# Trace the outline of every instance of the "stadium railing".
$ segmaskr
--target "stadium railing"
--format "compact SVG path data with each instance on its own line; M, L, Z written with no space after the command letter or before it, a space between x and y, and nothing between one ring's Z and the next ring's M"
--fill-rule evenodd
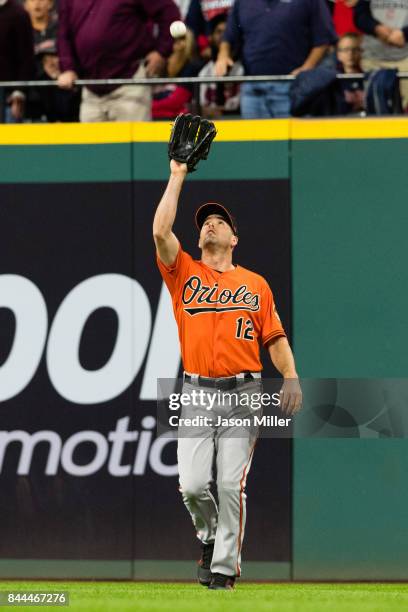
M98 86L115 85L119 86L126 85L146 85L150 86L176 84L184 84L193 86L193 100L192 104L194 112L199 114L200 110L199 98L199 89L201 84L222 83L268 82L294 81L296 77L292 75L255 75L251 76L197 77L181 77L171 78L157 77L149 78L93 79L79 79L75 81L75 86ZM4 122L6 100L5 102L5 91L8 89L22 89L44 87L57 87L57 81L49 80L33 80L19 81L0 81L0 122ZM364 73L356 73L350 74L338 73L336 79L345 80L362 80L366 77ZM408 78L408 72L398 72L398 79L404 79Z

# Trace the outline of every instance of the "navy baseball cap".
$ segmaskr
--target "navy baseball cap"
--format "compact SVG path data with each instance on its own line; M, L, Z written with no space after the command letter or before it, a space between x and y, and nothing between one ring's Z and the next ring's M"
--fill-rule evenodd
M207 217L214 214L219 215L229 224L233 231L235 235L238 235L237 225L234 218L226 208L222 205L218 203L206 203L200 206L196 212L195 219L197 227L200 231Z

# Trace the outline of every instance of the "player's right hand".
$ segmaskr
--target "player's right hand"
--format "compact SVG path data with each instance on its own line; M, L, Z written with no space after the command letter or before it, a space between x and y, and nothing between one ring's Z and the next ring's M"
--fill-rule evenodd
M186 175L188 171L188 168L186 163L182 163L177 161L173 159L171 159L170 164L170 170L172 175Z

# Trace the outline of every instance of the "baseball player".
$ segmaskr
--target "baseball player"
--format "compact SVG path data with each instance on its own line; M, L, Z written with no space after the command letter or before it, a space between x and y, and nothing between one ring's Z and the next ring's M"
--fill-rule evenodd
M201 390L216 393L219 399L224 393L251 394L261 391L261 364L259 354L259 340L267 348L273 363L284 378L280 396L282 411L290 416L300 408L302 397L293 356L275 306L271 289L263 277L233 262L234 251L238 244L238 230L234 219L225 207L217 203L206 203L197 210L195 218L202 260L195 260L184 250L172 230L181 191L188 171L193 171L198 160L207 157L216 130L210 122L188 115L176 119L169 146L170 177L165 191L155 213L153 231L159 270L171 294L174 313L178 327L184 373L183 394ZM255 447L257 431L232 425L217 426L206 422L194 430L178 436L178 460L180 491L202 545L202 556L198 565L198 581L210 589L233 589L236 577L240 576L241 549L244 535L246 512L245 486ZM217 401L212 407L214 417L245 416L249 408ZM208 404L186 408L182 415L208 415ZM217 472L218 507L210 490L214 458Z

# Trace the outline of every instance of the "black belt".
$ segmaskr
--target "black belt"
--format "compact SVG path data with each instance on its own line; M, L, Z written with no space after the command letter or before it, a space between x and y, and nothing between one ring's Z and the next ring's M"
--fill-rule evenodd
M194 377L189 374L184 373L184 381L194 385L199 386L214 388L222 390L227 390L235 388L239 383L247 382L250 380L259 380L256 378L249 372L245 372L244 376L235 376L215 378L202 376Z

